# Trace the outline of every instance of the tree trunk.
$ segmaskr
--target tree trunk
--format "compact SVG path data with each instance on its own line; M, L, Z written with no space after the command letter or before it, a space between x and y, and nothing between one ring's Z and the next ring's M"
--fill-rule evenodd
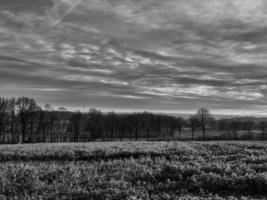
M132 139L132 131L130 129L130 142Z
M203 139L207 138L206 137L205 126L202 126L203 135Z
M135 139L137 142L138 138L138 128L136 128L135 131Z
M113 141L114 137L114 125L112 124L110 136L112 141Z
M11 137L12 143L15 143L15 134L14 136L15 132L15 113L12 107L12 111L11 124Z
M30 121L31 119L30 124L30 141L29 142L33 143L34 141L34 134L33 136L34 128L33 119L33 115L31 112L31 117Z
M120 139L122 142L124 135L124 130L122 130L120 135Z
M147 128L146 133L147 140L149 140L150 136L150 132L149 128Z
M26 137L25 138L26 131L24 127L23 126L21 135L21 139L20 143L25 143Z

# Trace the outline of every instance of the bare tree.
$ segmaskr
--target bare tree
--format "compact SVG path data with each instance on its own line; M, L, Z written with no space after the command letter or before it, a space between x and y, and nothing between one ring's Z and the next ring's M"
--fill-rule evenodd
M5 136L6 130L7 132L8 118L8 100L4 98L0 98L0 136Z
M134 115L136 116L133 116L133 120L134 130L135 140L137 141L139 137L139 134L140 124L141 126L140 121L140 117L138 115Z
M257 125L257 127L261 130L262 134L262 139L265 139L265 135L267 127L267 121L265 120L261 120Z
M61 112L64 112L68 110L64 107L60 107L57 109Z
M189 119L189 123L191 128L191 132L192 140L194 139L194 135L196 128L197 130L198 123L198 119L196 115L191 115Z
M16 139L15 137L16 121L16 100L15 98L11 98L9 102L9 105L11 117L10 121L11 120L10 126L11 138L12 143L14 143Z
M39 108L36 103L35 100L27 97L20 97L19 99L18 97L16 104L17 104L18 114L20 125L20 143L25 143L26 141L26 137L28 133L29 131L30 133L30 135L28 140L30 143L33 139L33 134L34 124L33 113L38 110L39 110Z
M212 118L212 116L209 111L209 110L205 108L201 108L198 110L196 115L201 127L203 135L203 139L207 138L206 137L206 129Z
M181 133L184 125L184 119L181 117L180 116L177 120L177 124L179 135L179 139L181 137Z
M124 136L125 138L125 133L127 128L127 124L125 118L127 118L123 115L119 115L118 123L118 127L116 128L118 128L120 140L123 140Z
M46 134L45 129L46 131L45 122L45 114L43 110L40 110L39 115L38 127L39 143L40 141L45 142L46 140Z
M157 135L157 137L160 137L161 135L162 129L161 124L162 122L160 121L162 121L160 116L158 115L156 115L156 120L155 118L156 124L155 122L156 127L155 127Z
M146 139L149 140L151 136L150 132L151 134L152 124L153 118L153 114L145 112L143 113L142 114L142 127L145 133Z
M102 119L102 112L94 108L90 108L90 109L87 115L88 119L87 128L87 130L89 130L91 137L94 141L97 139L98 136L99 138L102 131L102 124L101 124L103 120Z
M78 142L79 141L80 133L81 135L82 125L82 119L83 117L81 112L77 112L73 114L70 120L70 128L73 135L73 140L74 142Z
M232 132L232 137L234 138L238 138L238 130L240 129L241 125L240 119L238 118L234 118L236 119L231 119L229 123L227 124L229 124L229 128Z
M113 140L114 138L115 128L116 114L113 112L109 112L106 117L106 125L109 130L110 134L110 139Z
M29 129L30 133L29 142L33 143L34 141L35 143L35 130L39 113L40 112L36 112L41 110L41 109L36 103L34 99L30 99L29 113L29 124L30 128Z
M252 130L254 126L255 125L253 120L249 119L244 122L244 127L247 131L249 138L252 139L253 138L252 131Z

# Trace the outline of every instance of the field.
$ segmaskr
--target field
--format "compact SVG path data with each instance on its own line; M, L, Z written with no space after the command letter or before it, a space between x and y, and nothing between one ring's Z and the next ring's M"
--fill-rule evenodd
M20 200L27 199L75 199L79 200L94 199L101 200L110 199L124 199L131 200L144 199L148 200L191 199L267 199L267 143L236 142L133 142L95 142L97 143L69 144L45 144L23 145L0 145L0 199L16 199Z

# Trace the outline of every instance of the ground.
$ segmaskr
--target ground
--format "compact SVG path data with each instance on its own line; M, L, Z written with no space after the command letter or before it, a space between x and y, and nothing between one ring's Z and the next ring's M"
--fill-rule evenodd
M0 145L0 199L52 199L77 199L81 200L92 199L102 200L107 199L146 199L160 199L164 200L175 199L267 199L267 144L262 142L136 142L98 142L92 143L13 145Z

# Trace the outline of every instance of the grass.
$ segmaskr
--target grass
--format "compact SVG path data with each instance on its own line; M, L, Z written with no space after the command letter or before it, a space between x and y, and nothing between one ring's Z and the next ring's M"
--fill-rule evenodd
M95 199L99 200L110 199L167 199L263 199L267 199L267 143L239 142L191 142L185 143L177 142L97 142L95 143L45 144L23 145L6 145L0 146L0 199L85 199Z

